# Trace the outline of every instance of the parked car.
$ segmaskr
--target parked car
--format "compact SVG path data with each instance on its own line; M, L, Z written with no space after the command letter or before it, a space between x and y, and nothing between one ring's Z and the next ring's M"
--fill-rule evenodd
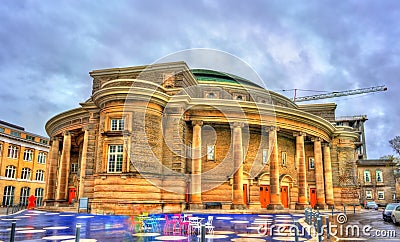
M400 203L388 203L383 212L383 220L387 222L393 221L392 220L392 216L391 218L392 213L396 208L396 207L400 206Z
M393 223L396 224L399 222L400 222L400 205L399 205L397 206L396 206L392 212L391 217Z
M367 202L365 208L369 209L373 209L378 210L378 206L375 201L369 201L371 202Z

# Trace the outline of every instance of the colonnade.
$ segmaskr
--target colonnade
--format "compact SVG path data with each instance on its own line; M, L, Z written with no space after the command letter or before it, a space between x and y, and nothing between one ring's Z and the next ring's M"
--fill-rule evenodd
M317 206L324 208L328 205L334 205L331 161L329 144L325 143L322 146L322 139L318 138L311 138L314 145L314 154L317 195ZM245 208L243 196L243 154L242 133L243 123L232 123L232 131L233 162L235 170L233 177L233 185L232 208ZM270 192L271 198L267 209L283 209L280 194L280 168L278 150L278 135L279 127L264 127L264 131L268 133L269 146L270 154L269 158ZM201 132L202 121L192 121L193 128L192 157L192 180L191 187L192 193L191 204L198 207L202 204L201 191ZM296 204L296 209L303 209L309 206L307 175L304 140L306 135L303 131L294 133L296 141L296 151L295 162L298 167L298 200Z

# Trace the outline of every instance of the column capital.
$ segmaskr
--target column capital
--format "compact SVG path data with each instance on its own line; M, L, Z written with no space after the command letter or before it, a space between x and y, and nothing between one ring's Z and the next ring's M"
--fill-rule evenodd
M267 132L274 131L278 131L281 129L277 126L266 126L265 129Z
M243 128L244 127L244 123L242 122L233 122L229 125L232 125L230 126L234 128L237 127Z
M327 147L331 148L331 146L332 146L330 142L323 142L322 145L322 147Z
M66 130L67 131L63 131L62 135L63 133L63 136L72 136L73 134L73 132Z
M324 140L322 138L318 137L315 137L311 138L311 141L314 142L321 142Z
M61 137L55 136L53 137L52 138L51 136L50 141L61 141Z
M304 137L308 135L304 132L300 131L298 132L293 132L293 136L296 136L294 137L299 136L304 136Z
M202 126L203 125L203 121L199 120L192 120L192 125L194 126L199 125L197 126Z

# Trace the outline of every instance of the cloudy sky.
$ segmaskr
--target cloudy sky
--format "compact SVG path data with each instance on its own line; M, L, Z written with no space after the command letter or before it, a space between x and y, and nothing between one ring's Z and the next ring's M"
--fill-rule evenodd
M91 95L91 79L88 72L95 69L149 64L171 53L192 48L207 48L225 51L247 62L260 76L268 88L292 98L294 92L280 90L292 88L323 91L339 91L381 85L385 85L390 89L386 92L351 96L319 101L338 103L337 116L366 114L369 119L366 124L368 158L378 158L383 155L394 154L387 141L396 135L400 135L399 79L400 73L400 2L396 0L366 1L261 1L204 0L200 1L158 1L154 0L106 1L2 0L0 6L0 119L23 126L30 132L45 135L44 124L52 116L68 109L78 107L78 103L86 100ZM298 96L317 94L319 92L299 91Z

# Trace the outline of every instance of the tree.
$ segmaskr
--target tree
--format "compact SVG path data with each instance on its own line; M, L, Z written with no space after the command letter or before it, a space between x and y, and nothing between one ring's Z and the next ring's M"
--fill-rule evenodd
M396 136L396 137L390 140L389 142L391 146L396 153L400 155L400 136Z

